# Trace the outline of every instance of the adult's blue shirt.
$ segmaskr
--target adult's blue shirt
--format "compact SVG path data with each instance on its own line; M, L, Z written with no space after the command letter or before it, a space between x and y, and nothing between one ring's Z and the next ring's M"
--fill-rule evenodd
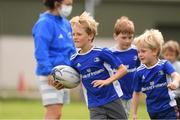
M63 64L64 65L70 65L70 59L71 55L75 53L76 50L73 42L72 35L72 30L71 26L69 22L66 18L59 16L52 15L52 14L48 12L44 12L46 13L41 14L38 20L35 24L32 30L32 34L34 39L35 47L35 57L37 62L37 66L36 73L38 75L45 75L45 76L50 74L53 67Z

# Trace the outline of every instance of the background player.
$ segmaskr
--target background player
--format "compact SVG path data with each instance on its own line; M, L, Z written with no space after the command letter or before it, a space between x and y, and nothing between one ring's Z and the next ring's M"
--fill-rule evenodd
M128 71L128 73L123 77L119 81L123 92L123 96L121 97L122 103L125 109L127 115L128 117L130 113L131 97L132 99L133 89L133 83L134 85L133 79L136 69L140 64L140 60L139 62L137 51L135 45L132 44L133 39L135 31L134 24L134 23L125 16L120 17L122 18L117 19L117 20L114 27L114 32L113 36L116 41L117 44L112 48L111 49L116 56L121 59L122 63L127 67Z

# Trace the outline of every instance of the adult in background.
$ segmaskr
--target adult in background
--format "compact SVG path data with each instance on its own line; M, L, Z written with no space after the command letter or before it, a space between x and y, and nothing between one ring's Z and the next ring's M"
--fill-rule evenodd
M40 92L42 96L43 105L45 106L46 111L45 115L45 119L59 119L61 118L61 114L62 108L64 103L68 103L69 101L69 90L65 89L57 90L56 88L60 89L60 88L64 87L62 85L53 81L53 77L51 76L51 72L52 68L58 65L70 65L70 56L75 53L76 50L72 39L72 31L71 26L69 22L65 17L66 16L65 11L70 13L72 6L70 8L66 6L64 8L65 0L43 0L43 4L47 7L47 11L41 14L39 18L33 27L32 31L33 39L34 37L35 51L35 56L37 63L36 73L38 77L38 80Z

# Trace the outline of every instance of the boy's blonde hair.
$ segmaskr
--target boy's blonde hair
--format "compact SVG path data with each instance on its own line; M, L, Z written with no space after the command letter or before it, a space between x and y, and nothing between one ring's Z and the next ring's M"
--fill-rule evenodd
M138 46L140 45L142 47L149 48L153 50L157 50L157 56L159 56L161 52L162 48L163 43L164 45L164 40L162 34L159 30L153 29L149 29L151 30L147 30L143 33L145 34L140 35L140 36L135 38L134 41L135 45Z
M117 35L121 34L119 33L128 34L134 34L135 32L134 24L131 20L130 21L128 17L124 16L120 17L122 18L117 19L117 20L114 27L114 33Z
M80 16L76 16L71 19L70 22L72 26L77 25L75 24L82 25L85 30L86 31L88 35L93 34L95 36L98 34L97 29L97 28L99 24L99 23L94 20L92 16L90 16L90 14L86 12L83 12Z
M173 40L171 40L167 41L163 46L162 53L163 55L167 50L171 52L173 52L177 55L175 56L178 57L180 53L180 47L178 42Z

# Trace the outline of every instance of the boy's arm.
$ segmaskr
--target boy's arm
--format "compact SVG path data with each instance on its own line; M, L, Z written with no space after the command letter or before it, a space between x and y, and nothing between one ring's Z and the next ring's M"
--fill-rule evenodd
M173 72L171 75L171 76L173 80L173 81L168 84L167 87L172 90L174 90L178 88L180 84L180 76L177 72Z
M112 83L112 82L117 80L121 78L125 75L127 74L127 69L122 63L118 68L115 74L114 74L107 79L105 80L95 80L90 84L93 84L93 87L97 87L98 85L99 88L109 84Z
M135 92L134 90L132 101L132 118L133 120L137 120L137 112L139 99L140 92Z

